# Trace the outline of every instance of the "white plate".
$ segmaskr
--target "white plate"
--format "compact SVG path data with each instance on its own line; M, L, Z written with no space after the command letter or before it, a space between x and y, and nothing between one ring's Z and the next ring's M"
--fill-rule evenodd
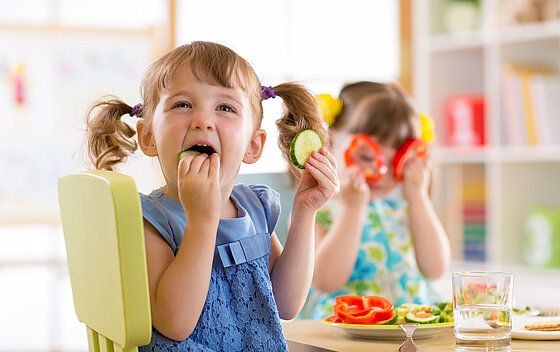
M518 339L533 340L560 340L560 331L532 331L524 329L525 325L537 322L548 321L560 321L560 316L534 317L514 316L512 323L512 338Z
M361 325L357 324L335 323L326 321L326 318L321 321L324 324L340 328L347 333L353 336L372 339L404 339L405 335L404 332L399 325ZM414 339L418 339L431 337L453 327L453 322L446 322L448 323L428 324L422 324L414 331L413 336Z

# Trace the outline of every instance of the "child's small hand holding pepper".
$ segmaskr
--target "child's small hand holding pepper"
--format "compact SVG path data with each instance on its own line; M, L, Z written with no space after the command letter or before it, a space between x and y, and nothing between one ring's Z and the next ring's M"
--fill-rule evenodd
M367 205L370 195L369 188L364 174L360 167L356 165L353 165L342 170L340 191L339 193L341 202L342 202L347 206L354 206Z
M423 197L428 197L428 191L430 180L430 175L431 163L429 159L422 159L415 157L406 161L403 172L403 197L410 203L414 198Z

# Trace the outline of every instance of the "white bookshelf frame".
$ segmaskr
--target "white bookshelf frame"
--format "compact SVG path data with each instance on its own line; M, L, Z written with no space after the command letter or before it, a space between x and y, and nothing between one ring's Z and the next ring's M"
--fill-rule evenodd
M522 265L521 260L516 258L523 232L519 227L522 210L529 206L531 202L540 202L560 206L560 146L547 147L543 146L503 146L501 139L501 81L502 63L510 60L509 55L540 59L539 55L545 55L560 76L560 19L545 22L525 24L502 28L497 25L498 0L480 0L480 21L479 28L470 33L452 34L441 34L431 16L444 6L445 0L414 0L413 4L413 47L414 67L413 94L420 110L430 113L436 122L436 132L441 131L444 117L438 110L438 103L445 94L465 93L456 88L461 86L449 78L449 89L436 83L445 81L445 74L431 68L435 61L444 73L446 69L445 62L452 62L454 57L467 61L478 61L475 65L468 68L476 72L472 85L478 85L480 78L479 92L485 95L485 118L486 146L475 149L450 147L444 146L444 137L433 146L433 155L435 164L445 168L474 164L485 166L486 196L486 264L491 266L512 265ZM520 187L535 186L535 196L526 198L509 196L503 185L510 183L510 170L520 171L522 179L535 178L535 185L527 181ZM549 42L553 44L545 54L534 51L523 52L523 46L540 45L546 48ZM552 184L538 184L555 179L559 180ZM551 195L543 191L549 187ZM465 82L463 88L472 83ZM455 191L443 189L439 192ZM512 198L513 202L503 201Z

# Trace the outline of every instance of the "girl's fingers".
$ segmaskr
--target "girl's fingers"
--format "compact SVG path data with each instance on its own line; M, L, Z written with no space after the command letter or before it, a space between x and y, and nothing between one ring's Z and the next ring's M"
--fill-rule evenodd
M209 172L211 157L209 156L205 159L204 159L200 165L199 172L198 172L201 176L206 177L208 176Z
M329 152L327 148L323 147L319 150L320 154L321 154L327 157L331 164L336 170L337 167L337 162L333 154Z
M200 173L201 166L208 157L208 155L204 153L201 154L197 155L196 155L192 161L190 166L189 173L196 174Z
M330 162L327 157L314 151L306 164L309 163L324 174L325 176L329 178L330 182L334 184L338 183L338 178L336 174L336 170L334 166Z
M210 156L209 164L209 168L208 175L210 179L216 179L219 177L220 161L219 156L216 152Z
M334 171L336 172L336 161L334 161L334 158L329 158L330 154L324 155L326 154L316 152L312 152L310 159L307 159L314 163L315 161L315 166L319 168L320 168L319 164L324 166L324 167ZM324 150L327 154L328 152L323 146L322 151L324 148Z
M196 174L200 174L204 176L217 177L219 170L219 155L214 153L210 156L204 153L198 155L188 155L182 158L179 163L179 169L178 173L181 178L189 174L193 175Z
M358 172L360 173L357 173L355 178L354 181L353 188L356 190L360 190L362 185L365 181L365 177L363 173L362 172Z
M306 163L305 166L305 170L307 170L312 177L317 181L319 185L325 185L329 184L337 189L337 183L333 183L324 173L312 164L310 163Z
M184 157L179 161L179 166L178 173L179 177L185 176L189 171L190 169L191 164L195 156L191 154Z
M334 171L325 173L323 170L321 170L312 163L306 163L305 168L308 172L316 181L319 187L328 190L332 190L333 194L340 190L340 184L335 172Z

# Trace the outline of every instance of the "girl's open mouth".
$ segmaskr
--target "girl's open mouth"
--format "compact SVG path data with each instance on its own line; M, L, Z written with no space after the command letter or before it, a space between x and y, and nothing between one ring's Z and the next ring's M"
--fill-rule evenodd
M184 151L191 151L196 152L201 154L204 153L208 155L209 156L216 152L213 147L209 146L210 145L199 144L195 144Z

